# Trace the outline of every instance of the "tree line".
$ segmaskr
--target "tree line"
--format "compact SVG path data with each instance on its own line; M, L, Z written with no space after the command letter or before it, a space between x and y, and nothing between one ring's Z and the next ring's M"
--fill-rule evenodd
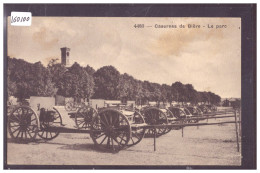
M175 101L180 103L189 102L195 104L199 102L214 104L220 103L221 97L211 92L202 92L195 90L192 84L183 84L179 82L172 83L172 85L153 83L153 82L137 80L132 76L126 73L122 74L113 66L106 66L102 67L96 71L88 65L85 67L80 66L78 63L74 63L71 67L67 68L63 64L58 63L58 59L52 59L46 68L40 63L42 62L29 63L21 59L12 58L8 57L7 80L7 91L8 96L14 96L21 100L33 96L50 96L61 95L65 97L69 97L91 99L98 99L121 100L125 102L128 100L135 100L139 104L143 104L149 101L162 102L170 102Z

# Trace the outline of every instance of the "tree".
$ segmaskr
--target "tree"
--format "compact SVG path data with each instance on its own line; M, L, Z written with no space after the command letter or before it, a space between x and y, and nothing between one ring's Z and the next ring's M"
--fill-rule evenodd
M67 69L63 64L57 63L57 60L59 59L52 59L49 63L47 67L48 71L49 69L51 80L54 84L57 89L57 94L62 95L62 88L64 88L63 83L64 75L67 70Z
M12 81L10 78L11 71L9 67L7 70L7 93L8 99L11 95L12 96L16 93L17 89L17 87L15 81Z
M136 80L134 80L133 86L135 86L132 95L133 93L133 97L137 104L140 105L142 104L142 99L144 96L143 90L144 90L142 86L142 81Z
M112 66L104 66L96 71L93 76L94 76L95 86L95 92L93 98L106 99L117 99L118 94L117 94L120 76L120 74L116 68Z
M10 80L11 79L7 79L7 96L9 97L15 95L15 94L17 91L17 87L15 82Z
M56 90L52 82L51 83L50 72L39 62L32 64L20 59L12 58L8 58L8 67L9 73L8 71L9 89L12 85L15 89L15 91L13 88L13 95L19 99L22 100L31 96L53 96L56 92Z
M227 107L231 104L230 103L228 99L226 99L223 101L223 105L221 106Z
M7 72L8 70L8 75L7 77L9 82L8 83L9 92L11 89L12 91L11 86L15 85L16 87L15 91L11 94L21 100L29 97L30 95L31 90L30 85L27 85L29 76L27 72L29 70L30 64L25 62L26 61L14 58L12 58L8 57L8 67ZM10 83L14 83L16 84L11 84L10 86Z
M190 102L195 104L198 102L217 104L221 101L221 97L212 92L199 92L195 90L192 84L183 84L180 82L176 82L171 85L154 83L147 81L141 81L136 79L132 76L125 73L121 75L115 67L111 66L104 66L96 71L88 65L85 67L81 67L78 63L74 63L70 68L66 68L63 64L57 63L58 59L52 59L46 68L39 62L32 64L20 59L12 58L8 57L7 82L7 92L8 96L12 95L21 99L27 98L33 95L36 96L52 96L56 94L62 95L67 97L82 98L86 98L117 99L124 101L131 100L135 100L139 104L145 103L148 101L156 101L171 102L174 100L178 102Z
M216 95L215 98L215 104L219 104L221 101L221 97L218 95Z
M207 92L199 92L200 97L199 95L200 100L199 101L205 104L209 101Z
M174 100L178 102L184 102L185 100L185 89L184 85L180 82L177 82L173 83L171 87L172 89L172 95Z
M90 75L93 76L95 72L94 68L93 68L88 65L83 69Z
M38 96L53 96L56 94L57 90L55 87L54 83L52 83L51 75L49 70L44 67L41 63L42 62L38 62L34 64L33 63L32 69L32 73L34 77L35 78L31 81L30 82L32 85L32 91L33 95Z
M155 101L155 102L159 103L160 100L161 102L161 85L157 83L150 83L150 90L151 88L150 93L151 93L150 98L151 101Z
M211 92L208 92L209 103L211 104L215 104L214 105L219 103L221 101L221 97Z
M60 93L66 97L74 97L78 102L80 98L84 98L90 99L92 96L94 92L94 81L93 77L86 72L83 67L81 67L78 63L74 63L64 74L62 80L61 89Z
M165 84L163 84L161 88L161 99L163 102L164 103L168 101L168 102L172 102L171 101L167 99L170 99L168 98L168 94L171 94L171 90L170 86L169 86Z
M149 81L145 81L143 82L142 83L142 94L143 92L142 103L144 104L149 101L152 101L151 98L152 100L152 96L151 89L152 91L151 85Z
M192 103L195 104L198 102L198 96L197 92L194 88L192 84L186 84L185 87L186 93L185 91L186 95L186 99L187 101Z
M219 104L221 101L221 97L211 92L198 92L199 94L199 101L204 103L204 104L208 103L209 104Z
M135 99L134 93L136 80L131 76L125 73L122 75L120 75L118 87L117 85L117 92L118 90L117 95L118 93L117 98L124 101L125 103L127 100L131 100Z

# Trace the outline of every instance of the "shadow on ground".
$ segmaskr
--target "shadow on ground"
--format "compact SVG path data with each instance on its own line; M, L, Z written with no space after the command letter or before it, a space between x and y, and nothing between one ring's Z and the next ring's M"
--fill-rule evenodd
M66 144L57 142L42 140L44 139L34 139L34 141L26 140L17 140L10 138L8 138L7 141L7 143L23 144L36 145L43 144L60 145L59 149L68 150L72 150L89 151L94 151L102 153L110 153L114 154L120 152L116 150L115 151L108 149L96 147L94 144Z
M28 139L26 141L25 139L21 140L17 139L9 138L7 139L7 143L11 143L22 144L30 144L41 143L45 143L43 141L45 140L39 139L34 139L33 141Z
M42 139L34 139L33 141L31 140L20 140L9 138L7 139L7 143L23 144L36 145L43 144L47 144L62 145L67 145L63 143L61 143L53 142Z
M107 149L105 149L97 147L93 144L71 144L69 145L65 145L61 147L58 148L60 149L69 150L73 150L88 151L94 151L102 153L108 153L115 154L119 152L120 151L114 151Z

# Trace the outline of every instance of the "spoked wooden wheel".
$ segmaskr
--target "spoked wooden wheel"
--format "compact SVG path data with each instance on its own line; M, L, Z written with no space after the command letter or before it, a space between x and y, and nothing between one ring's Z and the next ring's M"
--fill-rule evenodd
M57 109L53 108L54 109L50 111L46 111L46 114L44 115L40 115L40 129L38 133L38 136L43 139L46 140L51 140L55 138L59 135L60 132L59 131L54 129L54 130L50 128L54 127L58 127L62 125L62 119L60 114Z
M120 112L114 109L109 109L109 108L101 111L95 116L92 122L90 135L92 139L96 146L102 149L115 152L119 151L124 148L125 148L128 143L129 140L131 135L131 127L127 118Z
M168 124L168 120L166 114L165 114L159 109L155 107L151 107L143 110L143 114L145 121L148 125L161 125ZM156 136L160 136L164 134L165 134L166 131L168 127L159 127L161 128L156 128ZM154 130L152 129L148 129L146 133L146 137L153 137L154 135Z
M8 117L8 130L11 137L16 140L21 142L26 141L33 141L36 137L38 132L39 122L38 116L36 114L30 107L22 106L23 107L18 107L13 110Z
M69 112L70 111L71 111L73 106L72 103L73 102L67 102L65 105L65 110Z
M77 109L77 108L74 102L70 101L66 103L65 106L65 110L69 112L72 111L76 111Z
M135 111L133 118L133 123L131 124L131 128L132 132L131 137L127 145L129 147L135 145L140 142L143 138L145 134L145 130L142 126L145 122L144 118L143 117L139 112Z
M86 129L91 127L91 123L94 117L96 116L97 112L94 108L88 106L84 106L80 108L79 109L75 115L75 120L76 126L80 129Z
M168 119L169 118L174 118L174 116L172 112L168 109L166 109L166 113L165 113ZM172 127L167 127L164 133L164 134L169 133L172 129Z

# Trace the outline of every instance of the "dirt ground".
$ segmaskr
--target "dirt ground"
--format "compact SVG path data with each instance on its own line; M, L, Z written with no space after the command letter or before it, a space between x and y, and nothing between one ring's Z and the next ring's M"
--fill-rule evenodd
M12 142L8 136L7 147L7 164L24 165L170 165L174 166L181 165L220 165L237 166L241 165L241 153L237 151L235 127L235 124L226 124L222 125L217 125L194 127L184 127L184 137L182 137L182 130L174 130L167 134L156 139L156 151L154 151L153 138L145 138L138 144L134 146L116 153L109 153L100 151L95 147L89 134L61 134L56 138L51 141L45 142L44 140L40 140L26 144L20 144ZM227 118L223 119L212 119L208 122L229 121L233 121L235 118ZM65 111L61 110L62 116L66 115ZM205 120L200 122L207 122Z

